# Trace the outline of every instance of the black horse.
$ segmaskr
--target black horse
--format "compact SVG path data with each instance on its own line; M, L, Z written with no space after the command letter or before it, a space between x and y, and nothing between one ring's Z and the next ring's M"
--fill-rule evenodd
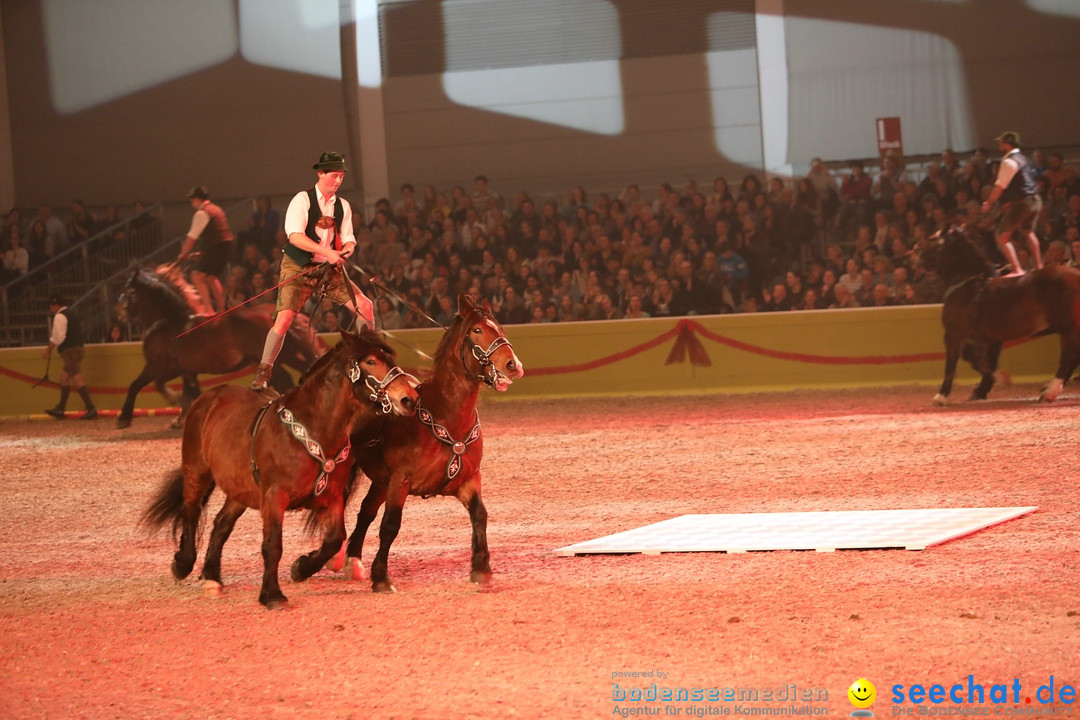
M201 373L224 374L255 365L260 361L266 336L273 322L267 313L251 306L243 306L212 319L192 314L191 307L178 290L149 270L137 269L132 274L120 296L117 311L121 318L136 317L145 329L143 337L144 368L130 385L117 425L122 428L130 426L137 393L151 381L170 403L180 405L184 414L199 392L196 376ZM292 377L282 366L288 366L300 372L307 370L319 355L311 341L302 331L294 329L287 335L270 383L277 391L284 392L295 386ZM178 396L168 391L166 383L178 377L182 378L183 392Z
M1039 269L1018 277L995 277L995 269L988 255L988 230L959 226L949 230L939 245L931 247L921 260L926 269L936 271L948 287L942 310L946 359L944 380L933 402L940 405L947 404L958 360L962 355L982 377L970 399L985 399L993 386L1002 343L1036 335L1057 334L1061 336L1061 349L1058 369L1055 376L1041 393L1040 400L1054 401L1080 362L1080 270L1058 265Z

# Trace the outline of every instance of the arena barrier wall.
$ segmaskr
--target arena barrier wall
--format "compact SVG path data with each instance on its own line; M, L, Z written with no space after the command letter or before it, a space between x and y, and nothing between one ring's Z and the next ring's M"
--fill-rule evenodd
M673 393L733 393L788 390L798 388L844 388L909 384L939 385L942 378L944 359L939 305L920 306L508 326L508 335L527 372L501 399L525 397ZM20 416L39 413L56 403L60 363L54 353L47 381L31 388L46 372L42 347L0 349L0 416ZM138 342L87 346L83 375L100 409L119 409L129 384L142 368L141 346ZM1048 380L1056 371L1059 341L1055 336L1018 341L1005 347L999 367L1019 382ZM405 344L433 354L442 333L440 329L395 331L400 364L422 376L429 363ZM977 376L961 359L954 396L965 400ZM254 370L249 369L229 375L200 377L204 388L223 382L248 383ZM151 385L140 393L136 407L150 410L168 405ZM81 410L81 401L73 393L68 410Z

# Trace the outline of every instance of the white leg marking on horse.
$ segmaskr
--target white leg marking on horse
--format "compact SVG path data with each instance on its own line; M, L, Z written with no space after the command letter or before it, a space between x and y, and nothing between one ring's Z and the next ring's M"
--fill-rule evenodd
M343 569L345 557L345 543L342 543L342 545L338 552L328 561L325 567L332 572L339 572Z
M932 400L933 404L939 406L945 406L949 404L949 397L939 393L934 396Z
M1040 400L1048 402L1054 402L1062 390L1064 383L1063 379L1054 377L1040 396Z
M344 572L344 576L346 580L358 581L366 579L366 574L360 559L355 557L348 557L345 559Z

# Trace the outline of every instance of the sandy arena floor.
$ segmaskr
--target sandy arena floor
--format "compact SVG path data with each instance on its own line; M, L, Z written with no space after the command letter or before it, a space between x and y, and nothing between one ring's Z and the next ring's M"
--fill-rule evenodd
M111 421L0 423L0 718L602 718L626 708L655 710L661 718L741 713L733 702L616 703L614 687L726 687L824 689L829 698L812 706L833 716L849 716L846 687L862 676L877 685L876 716L892 716L891 687L956 683L1021 684L1027 697L1048 681L1080 687L1080 518L1077 488L1080 399L1072 389L1056 405L1037 405L1034 385L995 389L990 402L932 408L930 387L731 396L484 402L485 491L495 583L482 594L468 584L469 528L466 511L453 500L410 498L389 567L399 593L383 597L325 570L303 585L287 581L288 563L317 544L301 532L299 515L287 517L282 587L292 602L288 611L269 613L256 602L261 572L259 517L247 512L225 548L223 597L206 597L198 581L174 582L168 573L174 546L168 534L148 537L136 529L137 519L164 472L179 464L180 434L167 428L171 418L137 419L130 430L116 430ZM921 552L897 550L555 557L558 547L684 514L1037 505L1039 512ZM786 703L749 702L740 707L773 707Z

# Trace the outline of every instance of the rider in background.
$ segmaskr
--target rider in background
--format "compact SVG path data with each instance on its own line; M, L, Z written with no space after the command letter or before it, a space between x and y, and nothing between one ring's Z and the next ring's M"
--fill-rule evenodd
M1035 221L1042 207L1042 200L1038 193L1032 162L1019 151L1020 139L1018 132L1008 131L995 138L1003 155L995 183L988 198L982 205L983 213L988 212L997 201L1002 201L1003 214L998 226L996 238L998 246L1012 267L1012 272L1005 277L1021 276L1025 273L1011 239L1018 229L1026 235L1029 250L1037 268L1043 267L1038 236L1034 232Z
M217 312L225 311L225 294L220 278L234 252L234 237L222 208L210 201L208 190L203 186L196 186L190 190L187 197L195 211L190 228L184 241L177 261L181 262L191 253L196 243L201 239L201 252L197 266L191 271L191 281L207 304L211 304Z

